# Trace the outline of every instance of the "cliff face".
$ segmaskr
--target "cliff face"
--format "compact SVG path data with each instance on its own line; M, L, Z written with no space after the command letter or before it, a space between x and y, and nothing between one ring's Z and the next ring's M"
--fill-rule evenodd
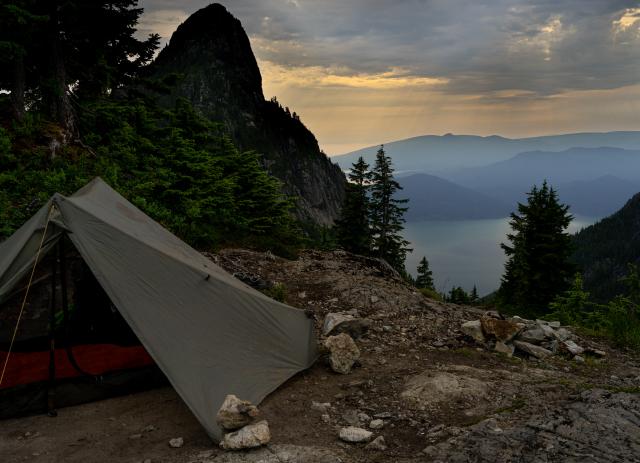
M152 66L152 76L161 77L174 73L181 75L170 94L161 97L161 103L172 105L177 98L186 98L205 116L224 125L236 144L243 150L254 150L262 155L264 166L284 183L285 193L298 198L297 214L300 219L322 225L330 225L337 218L343 198L346 180L341 170L322 153L314 136L298 119L293 117L278 104L264 99L261 76L247 36L240 22L219 4L211 4L190 16L175 32Z

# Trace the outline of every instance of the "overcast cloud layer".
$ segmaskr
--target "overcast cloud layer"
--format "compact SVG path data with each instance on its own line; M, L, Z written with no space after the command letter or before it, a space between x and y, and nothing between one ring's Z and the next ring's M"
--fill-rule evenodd
M297 111L331 155L359 147L414 135L451 132L516 136L577 131L640 130L640 5L639 1L603 0L465 1L447 0L230 0L222 4L243 22L262 70L266 97L274 95ZM174 29L191 13L210 2L200 1L142 0L145 11L140 29L143 33L158 32L167 41Z

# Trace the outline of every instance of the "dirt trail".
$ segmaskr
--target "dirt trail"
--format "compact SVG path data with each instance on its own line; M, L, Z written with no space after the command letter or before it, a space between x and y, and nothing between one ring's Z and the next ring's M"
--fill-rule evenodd
M319 329L326 313L352 310L373 321L370 331L356 342L361 352L360 366L348 375L333 374L323 357L311 369L296 376L266 399L260 407L272 430L272 445L261 453L224 454L215 447L172 389L167 388L61 410L57 418L38 416L0 422L0 462L34 461L49 462L144 462L215 462L270 461L308 462L527 461L640 461L640 363L637 356L619 351L593 339L579 340L607 353L604 361L579 363L555 357L542 361L507 357L482 349L458 330L462 322L477 318L482 312L474 308L443 304L424 298L381 263L339 252L306 252L295 262L245 250L228 250L212 257L224 268L258 287L281 283L288 303L308 310L315 315ZM339 428L348 425L363 425L376 415L384 420L384 427L374 433L384 436L388 449L381 451L367 450L363 444L347 444L338 439ZM183 436L185 443L182 448L169 448L168 440ZM312 408L312 401L332 404L325 412Z

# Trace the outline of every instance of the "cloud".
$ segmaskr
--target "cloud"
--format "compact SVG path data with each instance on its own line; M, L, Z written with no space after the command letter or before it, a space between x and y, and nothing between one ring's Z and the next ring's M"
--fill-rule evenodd
M231 0L223 3L244 24L263 74L265 96L277 95L280 101L293 107L324 143L335 147L361 143L376 144L381 132L389 139L425 133L460 132L515 135L621 127L638 129L640 66L640 1L622 0ZM209 3L205 0L143 0L142 30L160 32L164 37L191 13Z

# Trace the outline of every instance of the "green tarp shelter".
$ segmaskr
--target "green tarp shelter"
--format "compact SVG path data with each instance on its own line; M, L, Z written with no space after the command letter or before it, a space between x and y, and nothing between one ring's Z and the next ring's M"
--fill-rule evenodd
M54 195L29 221L0 245L0 303L31 270L47 223L42 253L49 252L63 235L67 235L111 300L179 394L215 441L221 439L221 431L215 421L216 413L228 393L257 403L294 374L311 366L317 356L313 323L303 311L277 302L239 281L148 217L97 177L72 196Z

